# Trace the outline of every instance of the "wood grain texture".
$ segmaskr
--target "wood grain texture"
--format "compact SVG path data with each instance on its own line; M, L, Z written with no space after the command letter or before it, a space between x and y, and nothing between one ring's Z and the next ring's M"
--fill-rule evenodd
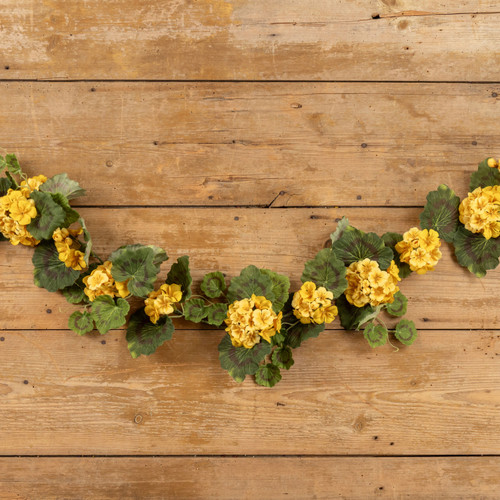
M436 498L481 500L498 498L500 483L498 478L499 458L480 457L460 458L346 458L271 458L249 457L227 458L76 458L0 458L0 499L31 498L128 499L147 498L208 499L227 500L231 499L278 498L296 499L313 498L318 499L347 498L363 500L370 498L404 498L421 499Z
M165 248L171 258L162 268L161 279L165 278L170 265L178 256L189 254L194 279L198 284L204 274L218 269L232 278L250 263L289 275L294 289L299 286L305 262L313 257L323 246L336 226L336 220L343 215L347 216L353 225L365 231L375 231L380 234L389 231L403 232L418 224L419 209L403 209L387 208L317 209L167 208L101 209L90 208L81 210L93 237L95 250L104 258L121 245L132 243L154 244ZM498 304L490 298L498 295L498 271L493 271L480 280L458 265L453 259L446 243L443 243L443 258L434 272L422 276L414 274L402 283L402 290L409 299L408 317L414 320L419 328L467 329L482 328L499 328ZM0 302L2 306L0 329L42 329L67 328L67 318L76 307L66 303L62 296L37 288L33 283L32 249L15 247L4 241L0 246ZM339 328L338 322L333 326Z
M250 379L239 385L219 366L217 347L223 332L205 331L180 331L154 355L133 360L127 350L123 332L83 337L64 331L4 331L0 340L2 431L0 454L69 455L173 455L225 454L250 455L454 455L497 454L500 444L499 408L500 402L500 332L422 331L415 345L395 351L388 345L372 350L362 336L340 331L329 331L307 342L294 352L295 364L272 390L258 386Z
M0 83L0 143L5 150L17 152L26 170L32 174L43 172L50 176L65 170L88 189L88 195L75 203L87 205L149 205L370 206L424 206L426 193L447 182L462 195L466 195L470 175L484 157L497 155L500 148L500 134L497 127L499 85L439 84L317 84L207 83L179 84L137 83L7 83Z
M386 80L497 81L494 70L500 63L499 52L491 49L499 43L498 27L500 16L497 3L491 0L479 3L472 0L452 3L410 0L391 0L342 2L307 0L278 0L271 4L264 0L168 0L110 0L106 1L48 0L33 2L26 0L4 0L0 7L2 22L0 44L0 75L5 78L221 80Z

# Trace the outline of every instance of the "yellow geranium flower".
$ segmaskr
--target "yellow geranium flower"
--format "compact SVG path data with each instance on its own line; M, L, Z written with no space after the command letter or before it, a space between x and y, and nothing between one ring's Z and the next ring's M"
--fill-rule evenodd
M43 175L38 175L27 179L27 183L24 179L21 183L21 191L25 197L29 197L30 191L38 191L40 186L47 181L47 177Z
M145 301L145 313L149 316L152 323L156 324L162 315L167 315L174 312L174 304L181 301L182 295L181 286L177 284L163 284L159 289L150 293Z
M486 239L497 238L500 234L500 186L489 186L484 188L478 187L461 202L459 208L460 220L464 225L466 229L474 233L481 233Z
M396 251L400 254L400 261L409 264L411 270L420 274L424 274L429 271L433 271L442 255L439 249L441 242L438 234L434 229L426 230L428 229L420 230L417 228L413 228L403 234L403 240L397 243L395 247Z
M336 306L332 306L333 293L324 287L316 287L316 284L312 282L305 282L298 291L293 294L292 304L294 315L301 323L306 324L313 322L317 324L328 323L332 322L338 313Z
M116 282L111 274L112 264L110 261L106 261L100 265L87 276L83 277L83 282L85 285L84 293L86 294L90 301L94 301L96 297L103 295L108 295L112 297L119 296L123 298L127 297L130 294L127 287L127 282Z

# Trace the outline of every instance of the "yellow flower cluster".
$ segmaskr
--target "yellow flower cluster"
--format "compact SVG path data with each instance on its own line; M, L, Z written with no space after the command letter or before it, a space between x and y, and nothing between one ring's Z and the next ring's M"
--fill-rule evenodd
M225 322L227 326L226 330L230 336L233 346L238 347L242 346L249 349L260 342L261 337L271 343L271 337L281 330L282 311L277 315L272 308L272 303L263 296L255 296L253 293L250 299L243 299L232 303L229 307L226 321Z
M83 229L73 230L66 228L59 228L54 231L52 236L61 261L65 263L66 267L70 267L75 270L84 270L87 266L84 256L84 253L76 249L75 246L79 247L79 243L75 238L83 232Z
M47 177L40 175L22 182L20 190L9 189L6 195L0 198L0 232L14 245L36 246L40 241L34 238L25 227L37 216L37 212L34 200L30 199L30 195L31 191L39 189L40 185L47 181Z
M338 314L338 310L336 306L332 305L333 293L322 287L317 288L315 283L311 282L305 282L297 292L293 295L292 306L294 309L294 315L299 319L301 323L306 324L312 322L318 324L327 323L331 323Z
M484 188L478 187L463 200L459 207L460 217L460 221L464 224L466 229L474 233L481 233L486 239L497 238L500 234L500 215L499 211L500 201L500 186L489 186Z
M127 287L127 282L118 282L113 279L111 272L112 264L110 261L106 261L101 265L100 265L87 276L82 279L85 286L84 292L91 301L94 301L97 296L108 295L112 297L118 296L123 298L127 297L130 293Z
M368 304L372 306L376 306L394 301L394 296L399 290L397 284L400 280L398 268L393 260L386 272L380 269L378 262L366 258L362 261L354 262L347 268L346 275L348 286L344 293L349 302L357 307L362 307Z
M171 314L174 310L173 304L180 302L182 298L181 286L177 284L163 284L158 290L150 293L145 301L145 313L149 316L152 323L156 324L161 315L166 315Z
M433 271L442 255L439 249L441 242L438 233L434 230L420 230L415 227L403 234L403 240L397 243L395 247L396 251L400 254L400 261L409 264L411 270L419 274L424 274L428 271Z

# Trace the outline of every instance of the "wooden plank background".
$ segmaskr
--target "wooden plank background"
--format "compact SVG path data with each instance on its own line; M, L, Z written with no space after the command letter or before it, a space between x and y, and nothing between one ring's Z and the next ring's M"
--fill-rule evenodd
M444 182L465 196L469 176L481 158L499 155L498 105L500 92L500 9L496 1L327 0L106 0L0 0L0 147L17 153L29 174L66 172L89 190L78 202L101 255L131 241L163 245L172 259L189 253L196 279L217 268L232 276L250 262L286 273L297 287L304 262L321 249L343 214L364 231L403 231L417 224L427 192ZM238 386L219 366L216 347L223 332L178 321L175 338L150 357L131 360L122 331L79 337L67 330L67 316L75 309L61 298L32 285L31 250L0 244L0 498L10 498L459 498L498 498L500 442L500 338L497 270L480 281L459 268L445 243L443 260L433 274L409 277L402 286L410 300L408 317L415 320L420 332L416 345L395 351L389 346L372 350L358 333L340 331L338 323L296 351L294 366L274 389L261 388L249 380Z

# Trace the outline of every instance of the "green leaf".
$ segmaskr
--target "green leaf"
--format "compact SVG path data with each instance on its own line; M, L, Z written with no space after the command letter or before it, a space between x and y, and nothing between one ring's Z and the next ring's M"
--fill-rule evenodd
M454 243L456 256L459 264L467 269L478 277L485 277L487 270L493 269L498 266L500 254L500 238L492 238L488 240L481 233L473 233L460 226L455 235Z
M308 339L317 337L325 328L325 323L317 325L313 323L305 324L299 323L287 329L285 341L288 345L293 348L298 348L301 344L303 342Z
M19 162L15 154L7 154L5 157L5 165L9 173L13 175L22 175L23 173L20 166Z
M81 216L78 221L81 226L83 230L83 234L85 243L85 250L84 257L85 261L88 267L89 265L90 258L92 251L93 243L91 235L87 228L85 221Z
M420 224L423 229L432 229L438 232L440 237L447 242L452 242L456 231L459 225L459 213L458 208L460 203L460 199L447 185L440 185L436 191L429 192L427 196L427 202L423 212L420 215Z
M35 204L38 214L27 227L28 231L38 240L51 239L54 231L58 228L62 227L66 217L65 210L57 203L53 200L50 194L38 191L34 191L29 195L35 202Z
M101 334L105 334L111 329L119 328L125 324L126 320L126 316L129 311L130 307L127 301L121 298L114 299L108 295L103 295L96 298L92 303L91 313L98 330Z
M393 316L398 317L404 316L406 314L407 310L408 299L399 291L394 295L394 302L386 304L385 308L388 313Z
M173 264L167 276L166 284L177 284L181 286L182 296L181 302L188 300L192 294L191 288L192 280L189 267L189 256L183 256L178 258L176 263Z
M265 341L259 343L250 349L243 347L234 347L231 342L230 336L226 334L221 341L218 348L221 367L229 372L232 378L237 382L241 382L245 379L246 375L254 375L259 367L259 365L271 351L271 344Z
M228 290L227 297L230 303L237 300L241 300L245 298L251 298L252 294L265 297L272 302L275 300L273 290L274 286L271 278L255 266L251 265L241 271L240 275L232 279Z
M200 286L202 291L207 297L212 298L217 298L221 296L227 289L224 276L220 271L216 271L207 274L204 276Z
M285 346L274 350L272 354L272 360L273 364L279 368L289 370L294 363L292 351L289 346Z
M73 284L80 276L80 272L67 267L59 258L58 252L53 242L49 241L40 244L35 248L32 260L34 267L34 281L36 286L40 287L52 292L65 288Z
M145 297L154 290L154 284L160 269L160 264L168 258L166 253L161 249L152 245L146 246L138 244L124 246L113 252L109 258L113 265L111 272L114 279L121 282L128 280L128 289L132 295L140 297Z
M285 331L284 327L278 332L276 332L274 336L271 337L271 342L272 346L278 346L283 344L286 338Z
M358 330L365 323L379 314L379 309L369 305L359 308L349 303L344 294L336 300L336 306L337 306L342 327L347 330Z
M487 163L489 158L488 158L479 163L477 171L471 175L470 185L469 189L471 193L473 191L478 187L484 187L491 186L500 185L500 172L497 168L489 167Z
M338 223L335 231L331 233L330 237L332 242L332 244L339 240L343 235L345 231L349 226L349 222L348 218L344 217L342 217Z
M58 174L49 179L43 184L40 186L40 190L47 193L59 193L65 196L69 200L85 195L85 191L77 182L70 179L66 173L61 173L63 174Z
M81 336L92 331L94 328L94 321L90 312L85 311L81 312L76 310L69 318L68 323L68 327Z
M276 385L280 381L282 377L280 371L278 367L270 363L260 366L255 374L255 379L256 383L262 386L268 387L272 387Z
M272 291L274 295L274 300L272 301L273 307L274 312L279 313L283 308L289 297L290 282L288 277L267 269L261 269L260 271L266 275L270 277L273 285Z
M0 177L0 197L5 196L7 193L9 189L13 189L14 187L10 179L6 177L2 177L1 179Z
M184 307L184 316L186 320L196 323L199 323L207 316L208 312L204 300L198 298L194 298L185 302Z
M221 326L224 321L227 317L228 305L224 303L217 303L206 306L206 311L207 313L205 321L209 324L215 326Z
M149 318L144 312L144 309L140 309L131 316L127 330L126 339L128 343L128 348L131 354L132 358L136 358L141 355L148 355L152 354L166 341L171 340L174 330L174 326L171 320L168 316L162 316L155 325L152 323Z
M77 284L64 288L61 291L67 302L74 304L78 304L82 302L87 302L87 297L84 292L83 288L82 288Z
M374 233L365 233L351 226L347 226L340 237L332 244L332 249L336 256L338 258L344 262L345 266L349 266L351 263L361 261L367 258L378 262L381 269L386 270L393 259L393 251L389 248L385 247L383 240Z
M376 325L372 322L369 322L364 329L363 334L366 339L372 348L384 345L388 339L388 329L381 325Z
M394 260L399 270L399 276L403 279L409 276L412 272L408 264L400 261L400 254L396 251L395 247L397 243L403 240L403 235L398 233L390 232L386 232L382 237L384 244L392 250L394 255Z
M334 298L338 297L344 292L347 287L346 273L346 269L343 262L339 260L331 249L326 248L319 251L315 258L307 262L304 267L304 271L301 278L302 282L310 281L329 290L333 293Z
M411 321L403 319L396 326L395 333L395 337L402 343L406 345L411 345L416 340L417 336L417 330L415 324Z
M72 209L67 198L63 195L59 193L54 193L56 194L51 194L52 199L64 210L65 214L65 220L60 227L68 227L79 219L80 216L79 213Z

